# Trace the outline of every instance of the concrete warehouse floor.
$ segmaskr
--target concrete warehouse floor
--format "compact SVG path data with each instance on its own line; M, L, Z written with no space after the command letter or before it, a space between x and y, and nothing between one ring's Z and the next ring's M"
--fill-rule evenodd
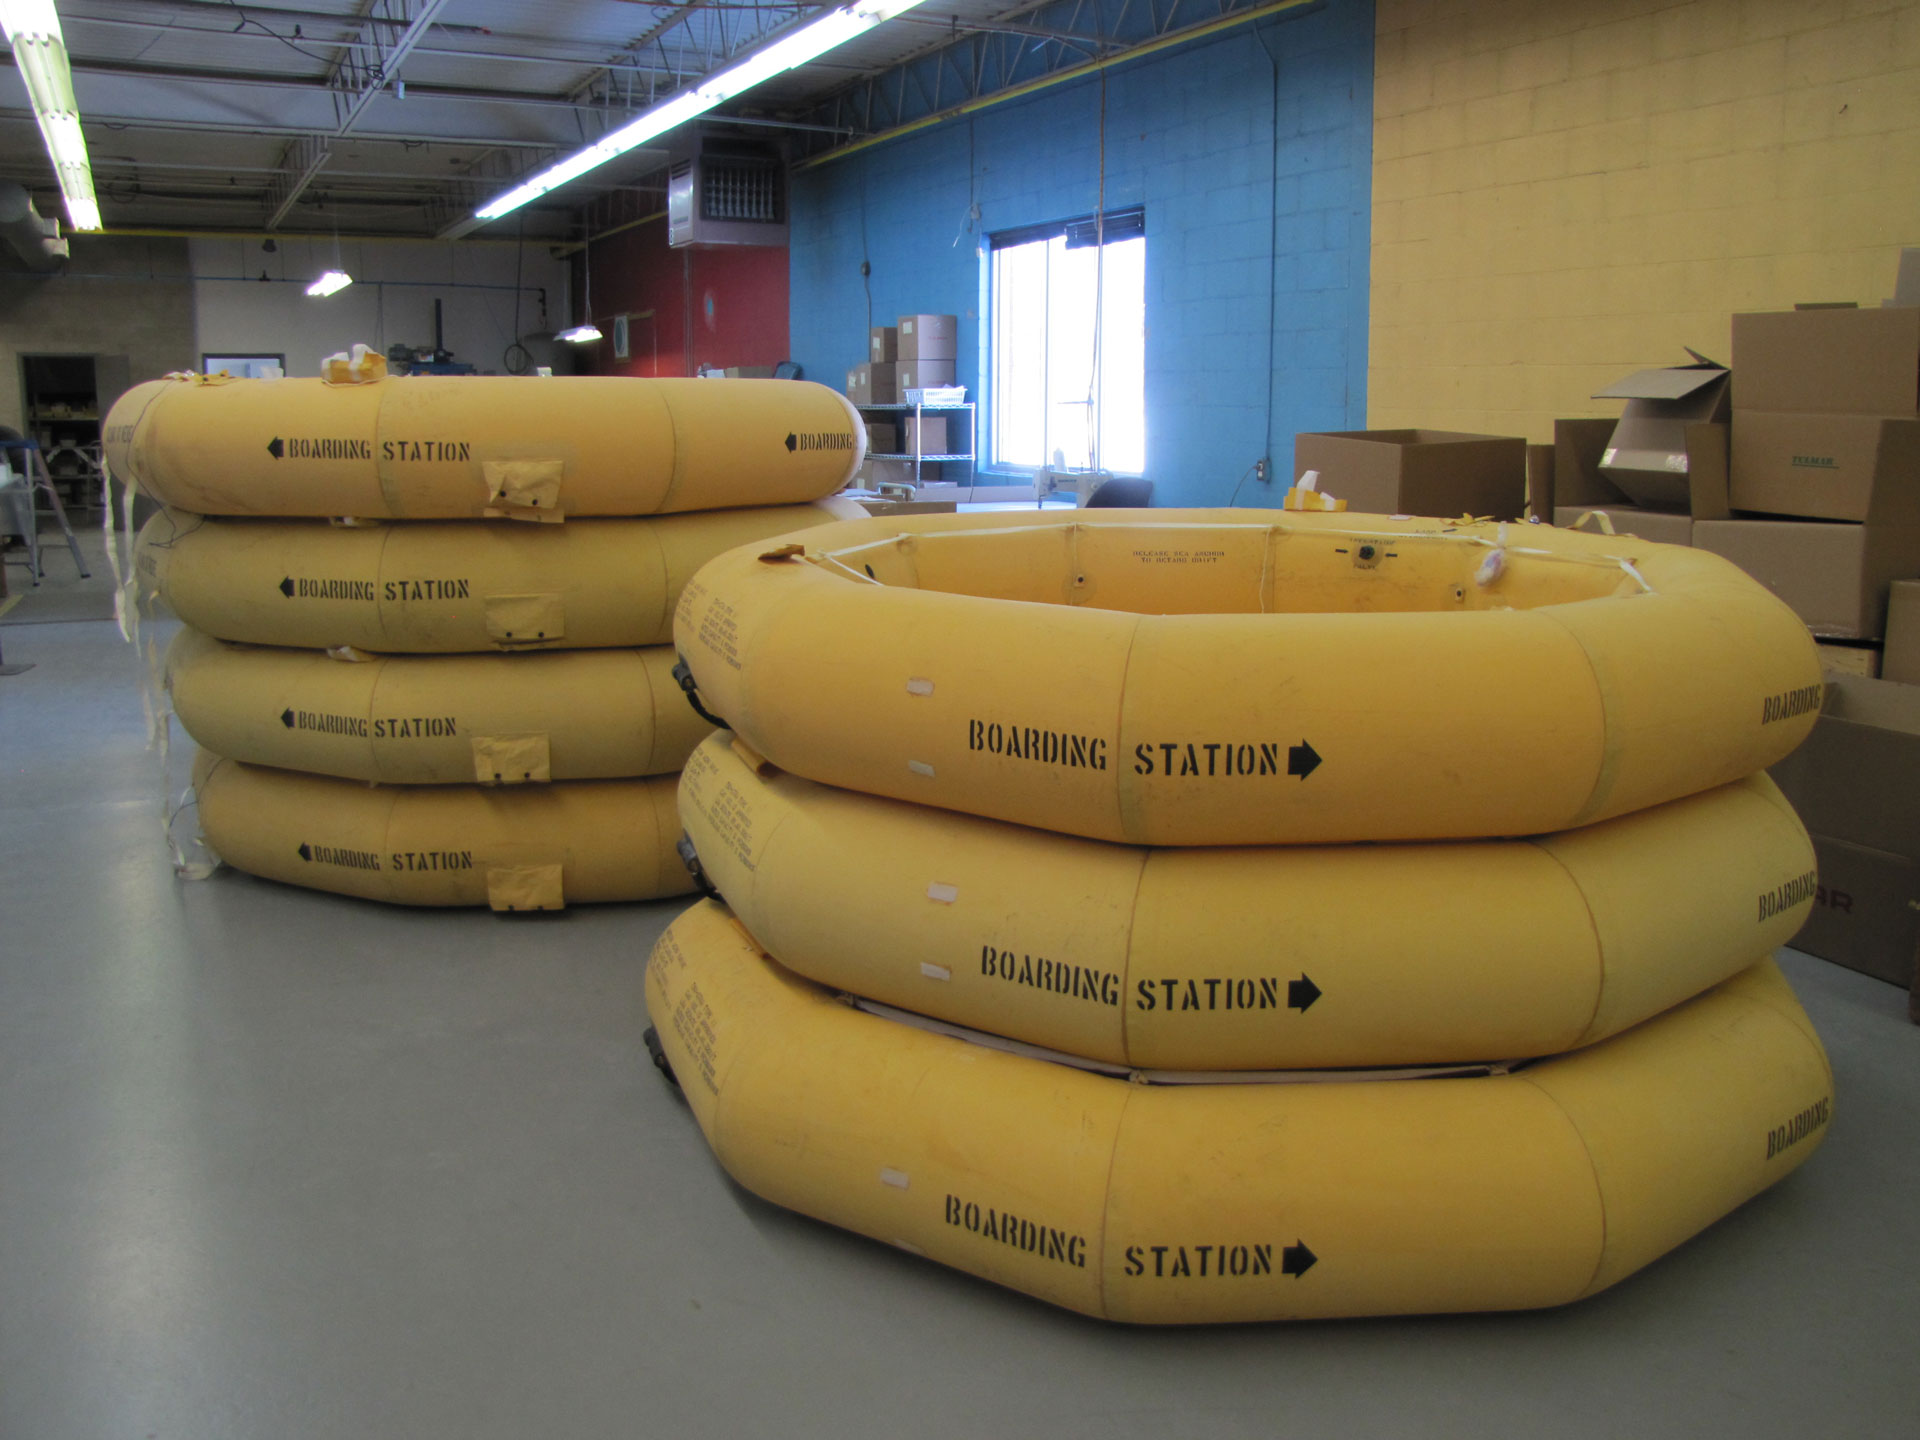
M158 762L143 749L139 661L108 622L8 626L6 658L37 664L0 691L0 1435L25 1440L510 1437L1127 1436L1821 1436L1915 1434L1912 1345L1920 1320L1920 1039L1895 988L1789 952L1785 965L1829 1045L1837 1075L1836 1117L1823 1147L1800 1172L1661 1262L1588 1303L1544 1313L1202 1330L1131 1330L1090 1322L755 1201L721 1176L684 1106L649 1066L641 1042L643 961L677 904L600 908L541 918L386 909L222 873L201 884L174 879L160 839Z

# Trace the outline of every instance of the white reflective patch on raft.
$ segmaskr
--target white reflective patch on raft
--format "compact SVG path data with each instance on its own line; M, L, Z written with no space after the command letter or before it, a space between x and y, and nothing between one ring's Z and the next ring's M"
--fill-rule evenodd
M935 773L933 767L925 762L917 760L908 760L908 767L911 772L929 778L933 778Z
M883 1184L906 1190L909 1186L909 1178L906 1172L896 1169L883 1167L880 1172L880 1179Z
M916 677L907 679L906 686L907 693L918 696L932 695L935 686L931 680Z
M927 978L944 982L951 980L951 971L946 967L928 962L920 962L919 967L920 973Z
M957 900L958 892L957 887L949 884L936 882L928 884L927 895L929 899L940 903L951 904Z

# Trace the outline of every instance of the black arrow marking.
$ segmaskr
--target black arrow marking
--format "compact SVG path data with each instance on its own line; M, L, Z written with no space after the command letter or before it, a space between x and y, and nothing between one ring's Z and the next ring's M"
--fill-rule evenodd
M311 862L312 858L311 846L303 842L298 848L297 852L302 860L307 862ZM1291 1255L1290 1249L1285 1254Z
M281 437L275 436L267 447L268 453L277 460L284 457L284 443Z
M1304 1012L1324 993L1303 973L1300 979L1288 982L1288 1007Z
M1298 775L1303 780L1315 770L1321 762L1321 758L1308 742L1304 741L1299 745L1289 747L1288 775Z
M793 433L789 433L785 438L785 448L790 452L796 451L797 447L797 435Z
M295 583L291 577L285 577L277 587L284 596L291 598L295 595Z
M293 709L289 708L282 712L279 718L285 727L291 729L295 727L295 713ZM1290 1000L1292 993L1292 988L1290 983Z
M1316 1263L1318 1258L1303 1241L1283 1248L1282 1273L1297 1278L1301 1277Z

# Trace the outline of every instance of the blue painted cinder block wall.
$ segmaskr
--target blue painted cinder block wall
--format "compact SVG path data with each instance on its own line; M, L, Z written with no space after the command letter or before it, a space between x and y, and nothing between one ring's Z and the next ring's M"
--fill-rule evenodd
M1278 481L1270 489L1249 481L1239 490L1240 505L1275 505L1290 474L1295 432L1364 427L1372 132L1373 5L1370 0L1329 0L1106 71L1105 208L1144 204L1147 230L1147 471L1159 505L1224 505L1255 459L1271 456ZM983 290L979 248L986 233L1094 212L1100 195L1100 80L1089 76L795 173L791 204L791 349L809 377L839 387L847 369L866 360L866 327L920 311L960 316L958 378L981 400ZM1269 310L1272 314L1271 418L1269 422ZM968 230L970 203L981 213Z

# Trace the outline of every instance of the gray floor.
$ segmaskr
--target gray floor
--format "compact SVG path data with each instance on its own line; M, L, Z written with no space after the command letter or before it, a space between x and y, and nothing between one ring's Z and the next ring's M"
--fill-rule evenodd
M1590 1302L1548 1313L1200 1331L1133 1331L1089 1322L758 1203L723 1179L681 1103L648 1066L640 1044L643 958L677 905L601 908L545 918L414 912L334 899L225 873L201 884L175 881L160 841L161 784L144 745L136 660L108 623L10 627L6 655L37 667L0 685L0 1435L12 1440L432 1437L1157 1436L1879 1436L1920 1434L1912 1358L1920 1314L1920 1038L1896 989L1789 952L1785 962L1834 1055L1839 1099L1829 1139L1805 1169L1664 1261Z

